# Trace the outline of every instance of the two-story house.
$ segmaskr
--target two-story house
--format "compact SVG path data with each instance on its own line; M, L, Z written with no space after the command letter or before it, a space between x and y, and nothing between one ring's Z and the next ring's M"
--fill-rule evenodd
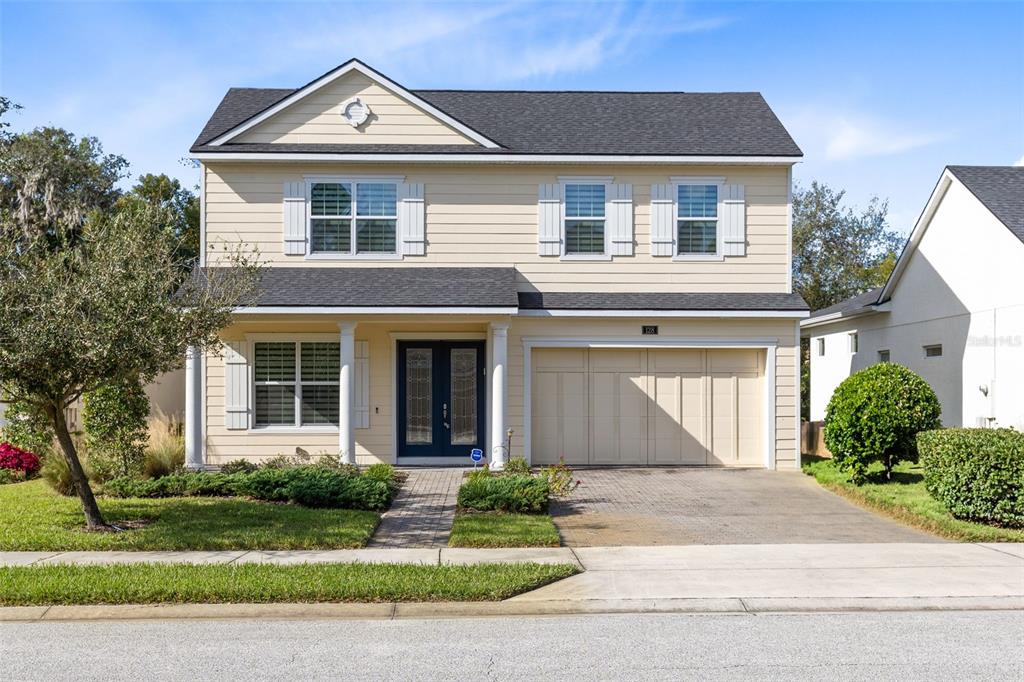
M203 267L216 268L228 243L255 246L266 264L257 304L239 309L223 335L224 353L189 359L187 369L188 463L195 467L304 451L332 453L357 463L468 464L471 449L481 448L499 468L510 454L538 464L565 462L576 465L704 465L794 468L798 465L798 320L808 314L790 279L791 169L802 153L759 93L463 91L407 89L355 59L296 89L230 89L190 150L201 165Z

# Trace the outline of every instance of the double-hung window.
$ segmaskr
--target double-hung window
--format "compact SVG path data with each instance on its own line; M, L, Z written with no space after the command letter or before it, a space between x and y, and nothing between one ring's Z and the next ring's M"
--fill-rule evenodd
M392 182L313 182L310 188L310 252L314 254L358 255L363 254L397 254L397 185Z
M340 393L340 347L338 342L255 342L254 347L254 418L255 427L337 425L339 421Z
M564 184L564 254L568 256L603 256L606 252L606 235L605 184Z
M676 220L677 233L676 238L676 255L685 257L690 256L716 256L719 252L718 223L718 186L713 184L679 184L677 188L676 205L677 209Z

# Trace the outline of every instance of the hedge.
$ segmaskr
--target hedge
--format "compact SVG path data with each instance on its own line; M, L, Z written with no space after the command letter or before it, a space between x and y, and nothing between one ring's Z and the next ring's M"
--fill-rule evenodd
M961 519L1011 527L1024 527L1024 434L1008 429L954 428L921 432L916 439L925 476L925 485L930 494L945 505L953 516Z
M500 476L470 476L463 484L459 491L457 502L459 510L476 511L496 511L520 513L538 513L547 511L549 500L549 486L546 478L518 475L502 475Z
M116 497L185 497L189 496L220 497L243 496L270 502L289 502L311 507L354 509L378 511L388 506L397 487L393 479L388 479L383 471L375 471L373 475L361 475L348 470L309 465L287 468L261 468L249 473L185 472L150 480L122 477L108 482L103 489L104 493Z

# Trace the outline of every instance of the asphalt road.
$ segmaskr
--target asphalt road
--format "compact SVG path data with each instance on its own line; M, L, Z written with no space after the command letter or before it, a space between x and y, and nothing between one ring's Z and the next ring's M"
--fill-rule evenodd
M0 678L7 680L129 679L138 680L184 680L429 679L471 681L486 679L559 679L572 680L701 679L756 680L776 679L879 680L1024 680L1024 612L922 612L780 615L638 615L375 621L157 621L0 624Z

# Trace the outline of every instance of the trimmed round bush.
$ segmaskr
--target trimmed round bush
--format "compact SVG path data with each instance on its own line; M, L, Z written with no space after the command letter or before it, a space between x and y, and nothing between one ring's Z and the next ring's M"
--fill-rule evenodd
M1017 528L1024 527L1024 434L1008 429L986 429L958 428L921 432L916 439L925 473L925 485L930 494L944 505L955 518Z
M546 478L516 475L503 475L499 476L475 476L466 479L459 491L457 502L459 508L463 510L482 511L497 511L519 513L540 513L547 510L549 502L549 486Z
M869 464L880 461L890 479L893 466L901 460L915 461L917 457L916 436L919 432L939 428L941 408L934 391L921 377L905 367L890 363L879 363L851 375L837 387L826 409L824 440L838 468L848 473L855 484L861 484L866 480Z

